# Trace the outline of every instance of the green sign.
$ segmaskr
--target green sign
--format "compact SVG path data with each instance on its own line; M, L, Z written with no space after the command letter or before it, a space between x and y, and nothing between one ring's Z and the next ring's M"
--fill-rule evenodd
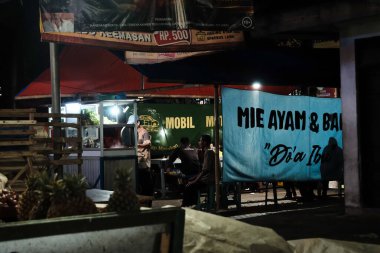
M172 150L176 148L181 137L188 137L190 140L193 147L198 147L198 140L202 134L209 134L214 139L214 118L213 105L183 104L138 104L137 111L142 124L152 136L152 157L158 157L170 154ZM220 131L220 138L221 136L221 129Z

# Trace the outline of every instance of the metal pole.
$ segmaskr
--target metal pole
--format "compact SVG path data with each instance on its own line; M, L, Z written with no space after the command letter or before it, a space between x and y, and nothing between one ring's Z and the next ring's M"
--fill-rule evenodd
M219 148L219 130L220 126L219 113L219 86L215 84L214 87L214 129L215 149L215 179L216 199L216 210L217 212L220 208L220 194L221 190L220 183L220 169Z
M59 65L58 54L58 47L56 43L49 43L50 62L51 76L51 83L52 105L52 113L57 114L61 113L60 87ZM62 150L62 147L60 143L55 141L61 137L61 128L57 126L54 126L53 129L54 150ZM61 179L63 176L63 166L59 166L55 170ZM58 154L54 154L54 160L59 160L62 156ZM60 122L62 118L53 117L53 122Z
M145 75L141 74L141 90L144 90L145 88L145 83L144 76Z
M52 103L52 113L60 113L61 111L60 90L60 81L59 70L58 51L58 47L56 43L49 43L50 55L50 59L51 79Z

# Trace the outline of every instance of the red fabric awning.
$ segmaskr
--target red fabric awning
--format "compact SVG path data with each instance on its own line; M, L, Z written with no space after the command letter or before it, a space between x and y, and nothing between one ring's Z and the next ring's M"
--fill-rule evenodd
M135 69L121 60L109 51L103 48L83 46L66 46L63 50L60 56L60 91L62 97L89 96L103 94L114 94L123 93L129 96L136 96L138 95L156 97L214 97L214 92L213 85L199 85L193 84L189 85L170 83L161 83L151 82ZM30 84L16 96L16 100L40 98L46 98L51 96L51 77L50 68L48 68L34 81ZM280 94L288 94L295 88L287 86L263 86L262 90L265 91ZM231 85L231 87L242 89L252 89L250 85Z
M63 50L60 56L60 86L61 96L69 97L69 96L124 92L128 90L139 90L142 82L142 77L140 73L130 66L126 64L110 52L104 49L94 47L74 46L66 46ZM40 76L17 95L16 99L51 97L51 77L50 68L47 68Z

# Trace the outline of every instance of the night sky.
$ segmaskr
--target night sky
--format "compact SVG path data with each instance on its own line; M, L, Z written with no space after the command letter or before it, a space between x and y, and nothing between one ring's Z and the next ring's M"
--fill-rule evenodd
M0 98L0 108L14 108L14 97L25 87L32 81L45 69L49 66L49 58L48 43L40 41L39 24L38 0L0 0L0 27L1 31L0 64L0 83L2 96Z

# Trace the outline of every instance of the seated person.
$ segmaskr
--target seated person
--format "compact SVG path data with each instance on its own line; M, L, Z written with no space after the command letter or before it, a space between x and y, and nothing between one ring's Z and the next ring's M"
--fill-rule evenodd
M176 169L177 167L186 177L194 175L199 173L201 168L200 163L198 157L197 149L194 148L190 146L190 143L189 138L183 136L180 140L180 145L171 153L167 162L167 168L174 168L174 162L178 157L181 161L181 163L176 165Z
M193 177L189 179L189 181L186 185L183 196L182 207L195 205L197 202L197 193L198 189L202 189L206 188L209 184L215 184L215 152L210 148L211 140L210 135L202 135L199 142L200 146L203 151L203 155L204 159L201 170L198 174Z

